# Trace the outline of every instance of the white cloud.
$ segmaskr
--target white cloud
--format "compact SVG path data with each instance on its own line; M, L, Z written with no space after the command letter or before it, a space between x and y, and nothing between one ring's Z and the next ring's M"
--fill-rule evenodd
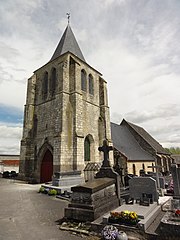
M22 134L22 126L17 125L13 126L4 125L0 124L0 130L1 134L0 139L0 153L3 154L20 154L20 141Z
M165 0L157 2L157 0L145 1L147 0L137 0L135 5L133 0L105 0L89 0L85 1L79 0L74 1L64 0L59 1L57 0L50 1L44 0L8 0L2 2L0 8L0 19L1 23L0 36L0 49L1 53L0 58L0 103L12 105L22 109L25 103L27 80L36 69L48 62L52 55L67 24L66 12L71 12L70 23L86 60L93 67L102 72L105 79L108 83L108 88L109 102L112 119L119 123L123 117L128 119L136 124L140 123L162 143L176 145L180 146L179 139L180 128L176 127L176 132L173 131L180 121L180 112L178 107L180 103L179 91L180 87L180 72L179 68L180 62L180 47L179 43L180 33L179 27L180 23L180 6L178 1L173 1ZM161 128L169 125L165 134Z

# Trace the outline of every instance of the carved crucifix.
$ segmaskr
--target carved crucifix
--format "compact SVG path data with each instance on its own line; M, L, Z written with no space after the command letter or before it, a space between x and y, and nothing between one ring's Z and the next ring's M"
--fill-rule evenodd
M104 158L102 166L105 167L110 167L109 158L109 151L113 150L113 147L112 146L108 146L108 144L107 140L104 140L103 142L103 146L98 148L98 150L104 153Z

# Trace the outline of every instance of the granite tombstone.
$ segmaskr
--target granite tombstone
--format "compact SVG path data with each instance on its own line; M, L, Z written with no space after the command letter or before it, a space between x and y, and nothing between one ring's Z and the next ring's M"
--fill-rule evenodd
M171 166L171 171L173 180L174 190L174 194L173 198L175 198L180 199L180 169L177 165L173 163Z
M159 196L157 188L157 185L156 180L150 177L135 177L131 179L130 178L129 183L130 197L136 200L140 200L145 197L150 199L150 203L153 203L154 201L158 202Z

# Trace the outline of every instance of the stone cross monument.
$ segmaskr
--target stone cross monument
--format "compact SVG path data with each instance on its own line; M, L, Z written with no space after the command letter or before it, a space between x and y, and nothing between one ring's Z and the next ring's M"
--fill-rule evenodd
M98 148L98 150L104 153L104 158L102 164L102 165L99 171L96 175L95 178L114 178L116 181L116 190L119 201L120 201L120 175L116 172L113 169L110 165L109 156L109 151L112 151L113 149L113 147L108 145L108 141L106 140L103 141L103 146Z
M113 147L112 146L108 146L108 144L107 140L104 140L103 142L103 146L98 148L98 150L104 153L104 159L102 165L104 167L110 167L109 156L109 151L113 150Z

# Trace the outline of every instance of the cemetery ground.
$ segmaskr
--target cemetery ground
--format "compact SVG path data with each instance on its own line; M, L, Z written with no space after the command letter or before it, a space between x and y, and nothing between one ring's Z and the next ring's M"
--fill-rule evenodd
M37 193L39 189L40 185L34 185L26 184L22 182L10 179L0 178L0 240L30 240L34 239L39 240L60 240L58 239L67 240L93 239L97 239L95 238L83 236L83 238L79 235L73 235L71 232L59 230L59 224L58 220L62 218L64 214L64 209L68 204L68 202L64 200L58 199L54 197L41 194Z
M41 240L56 240L60 239L65 240L78 240L82 239L89 240L98 240L102 238L94 234L88 236L81 233L60 230L60 226L66 228L70 226L65 224L60 225L60 221L58 221L64 217L64 209L68 207L69 202L65 200L43 194L38 193L41 184L28 184L17 180L0 178L1 201L0 216L0 240L28 240L32 239ZM159 224L160 220L164 216L165 212L160 211L155 218L155 220L148 229L149 233L144 235L137 230L139 229L120 226L120 230L126 232L129 240L150 239L158 240L173 239L179 239L179 237L172 235L170 238L163 234L163 236L152 234ZM94 226L96 232L103 227L101 223L107 220L106 214L103 214L96 222ZM153 204L149 207L143 206L144 210L141 214L146 216L146 212L153 211ZM138 210L139 206L130 205L128 206L134 210ZM128 208L124 204L121 208ZM178 231L179 233L179 226Z

